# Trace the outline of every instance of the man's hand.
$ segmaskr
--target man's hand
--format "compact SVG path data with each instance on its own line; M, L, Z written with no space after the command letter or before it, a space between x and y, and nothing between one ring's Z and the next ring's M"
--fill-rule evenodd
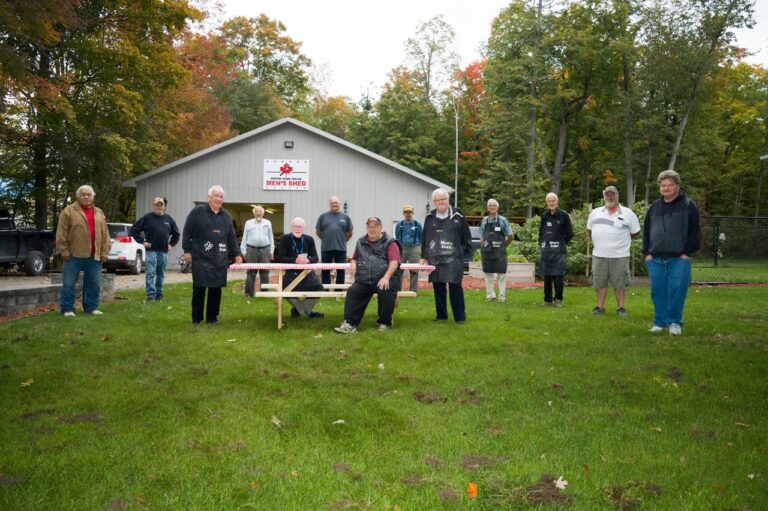
M385 290L389 289L389 281L386 277L382 277L379 281L377 285L378 289Z
M184 253L184 259L186 263L191 263L192 261L192 254L190 253Z
M650 261L652 259L652 255L649 254L645 256L645 261Z
M421 258L419 262L420 265L427 265L428 263L426 259L422 258Z
M151 248L152 244L150 242L146 241L143 244L144 247L148 249L149 248Z
M352 259L350 262L350 267L349 272L352 277L354 277L356 273L356 260Z
M242 264L243 260L241 256L239 255L234 258L234 264Z

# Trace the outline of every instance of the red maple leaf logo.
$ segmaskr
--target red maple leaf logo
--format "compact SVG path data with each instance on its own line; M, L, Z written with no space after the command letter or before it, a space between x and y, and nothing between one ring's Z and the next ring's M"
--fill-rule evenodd
M284 163L284 165L280 167L280 176L286 175L290 174L293 170L293 169L288 163Z

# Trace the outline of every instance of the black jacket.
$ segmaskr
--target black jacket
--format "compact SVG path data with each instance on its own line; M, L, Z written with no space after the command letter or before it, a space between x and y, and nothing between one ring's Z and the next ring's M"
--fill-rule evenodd
M424 222L421 249L423 259L427 260L429 264L436 266L436 270L429 275L429 282L440 282L461 283L463 275L463 261L472 255L471 244L471 235L467 221L461 211L450 207L448 218L440 219L436 217L437 209L432 210L426 217ZM449 253L440 247L440 238L444 239L453 250Z
M694 253L699 250L702 236L699 211L697 205L681 191L677 198L667 204L661 197L652 203L646 214L643 231L643 254L658 257L679 257L684 254L689 257Z
M147 240L151 245L149 251L167 252L169 246L175 246L178 242L180 238L180 232L173 218L167 214L159 215L152 212L146 214L132 225L130 232L132 237L139 243L143 243Z
M231 216L223 208L217 213L213 212L208 204L194 207L187 217L183 231L182 242L183 252L192 254L192 261L193 287L226 287L228 268L232 261L240 252Z

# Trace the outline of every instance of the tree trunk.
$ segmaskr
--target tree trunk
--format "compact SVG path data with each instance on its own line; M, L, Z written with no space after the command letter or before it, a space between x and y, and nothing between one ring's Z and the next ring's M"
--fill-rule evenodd
M538 83L537 64L541 38L541 22L542 0L538 0L536 24L536 36L532 61L531 97L532 103L528 118L529 126L529 138L527 146L527 192L528 194L526 212L526 217L531 218L533 214L533 180L535 161L535 147L537 108L538 94Z
M556 153L555 160L553 164L550 191L559 195L561 184L561 179L567 144L569 113L565 100L563 98L561 106L561 110L559 118L559 126L558 145Z
M653 150L652 139L649 132L649 135L647 164L645 183L645 192L644 199L647 205L649 203L650 199L651 175L652 171L653 159Z
M36 124L36 135L34 135L30 142L32 153L33 188L33 197L35 204L34 222L36 228L48 228L48 205L47 154L48 150L47 145L47 127L43 124L39 118L32 121ZM51 70L50 56L44 51L40 51L38 75L46 80L50 80Z
M632 124L631 101L629 86L630 75L628 59L625 50L622 55L623 77L624 123L624 142L625 164L626 194L626 205L631 208L635 201L635 191L633 173L632 150Z

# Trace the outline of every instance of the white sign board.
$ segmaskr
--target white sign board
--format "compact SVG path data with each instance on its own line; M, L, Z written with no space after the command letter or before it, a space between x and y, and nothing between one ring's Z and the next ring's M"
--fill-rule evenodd
M265 159L263 171L263 190L309 190L309 160Z

